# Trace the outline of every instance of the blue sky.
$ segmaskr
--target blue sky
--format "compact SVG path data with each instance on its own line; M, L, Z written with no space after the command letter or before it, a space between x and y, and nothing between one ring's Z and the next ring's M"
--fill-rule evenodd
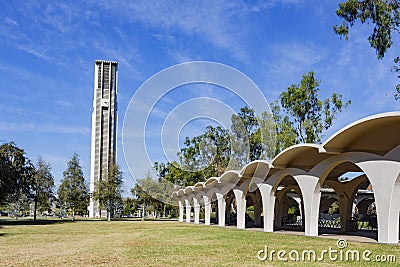
M349 41L342 40L333 33L332 26L341 22L334 13L340 1L324 0L301 0L227 1L75 1L68 3L57 1L1 1L0 20L0 79L2 84L0 102L0 141L15 141L18 146L24 149L31 160L36 161L40 155L51 164L57 185L62 177L68 159L77 151L80 156L86 179L89 179L91 123L94 65L96 59L112 60L119 62L119 80L118 93L119 111L118 161L125 174L125 189L129 190L133 183L126 166L121 146L122 121L129 102L135 91L144 81L159 71L176 64L196 60L215 61L234 67L249 76L260 88L269 102L277 99L279 94L290 84L299 82L302 74L312 70L321 82L321 96L325 97L334 92L343 93L344 99L352 99L352 105L340 115L326 136L355 120L374 114L400 109L400 101L393 100L394 88L397 81L394 74L390 72L393 57L398 56L399 36L395 37L394 44L384 59L378 61L367 40L372 27L358 24L351 32ZM212 95L229 103L231 96L228 92L209 86L177 89L158 103L156 111L164 115L180 102L193 98ZM193 134L210 121L199 120L191 129L182 133ZM231 105L236 111L240 106L240 101L232 100ZM161 122L155 120L154 125Z

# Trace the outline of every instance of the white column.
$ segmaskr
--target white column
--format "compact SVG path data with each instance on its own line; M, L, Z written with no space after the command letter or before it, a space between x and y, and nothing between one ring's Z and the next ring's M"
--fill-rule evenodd
M377 215L378 229L378 242L383 243L391 243L398 244L399 240L399 222L400 200L400 163L391 161L379 160L374 161L370 161L357 164L366 174L372 183L375 199Z
M264 232L273 232L274 216L275 196L271 194L272 190L272 185L263 183L259 183L258 186L261 194L262 204L264 216Z
M226 203L224 195L220 193L216 193L217 198L218 202L218 225L221 226L225 226L226 208Z
M304 211L303 217L304 221L303 225L305 229L305 236L318 236L318 219L319 215L320 195L321 197L319 182L319 178L314 176L308 175L298 175L294 177L299 185L302 195L303 199Z
M183 222L184 210L183 202L182 199L178 199L179 211L179 222Z
M186 222L189 223L190 223L191 217L191 208L190 201L189 199L185 199L186 209Z
M195 224L199 224L200 216L200 207L199 200L195 197L193 197L194 213L194 222Z
M243 191L239 189L233 189L234 194L235 196L237 208L236 212L237 220L237 228L240 229L245 229L245 222L246 202L246 196L244 196Z
M204 195L203 197L205 212L205 225L210 225L211 206L211 203L208 196Z

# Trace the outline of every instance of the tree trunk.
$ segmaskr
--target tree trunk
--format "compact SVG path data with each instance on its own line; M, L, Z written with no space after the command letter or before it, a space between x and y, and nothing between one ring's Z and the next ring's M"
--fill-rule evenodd
M72 221L74 221L74 214L75 216L74 209L74 205L72 208Z
M37 197L35 197L34 202L34 222L36 222L36 217L37 205L37 201L38 203Z
M112 220L111 219L111 213L112 212L108 211L108 221Z

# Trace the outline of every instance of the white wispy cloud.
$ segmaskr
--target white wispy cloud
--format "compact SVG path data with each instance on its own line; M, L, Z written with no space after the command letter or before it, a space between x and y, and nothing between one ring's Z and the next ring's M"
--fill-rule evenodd
M56 100L55 102L59 105L63 107L69 108L75 106L75 103L70 102L63 100Z
M285 60L294 62L299 64L302 66L310 66L319 62L325 57L327 53L326 53L325 49L312 42L305 43L299 42L291 42L291 43L280 45L275 48L276 54L283 58Z
M0 121L0 131L28 131L40 133L45 133L68 134L80 134L85 135L90 134L91 130L89 127L82 127L70 125L63 125L51 124L47 123L41 124L29 122L15 123L14 122Z
M245 18L251 10L243 3L230 1L206 1L192 2L189 6L178 2L166 1L142 1L131 3L124 1L113 1L112 3L108 2L103 2L99 4L101 7L114 12L119 17L135 23L139 22L149 27L156 29L163 30L163 33L158 33L154 36L159 39L171 38L174 33L184 33L191 36L197 36L219 48L228 50L233 56L241 60L248 60L248 54L243 44L246 31L252 26L245 23Z
M271 100L277 98L279 93L285 88L291 84L299 82L302 75L310 71L315 70L316 66L328 56L327 50L322 46L310 41L289 41L291 42L277 44L273 45L272 48L274 57L266 57L266 59L262 60L262 67L266 70L267 78L267 84L263 87L267 88L267 93Z
M0 38L12 47L55 65L63 68L68 71L73 71L77 69L71 68L71 63L78 67L85 68L87 59L81 60L86 57L84 51L90 51L97 50L99 55L109 58L117 59L126 68L133 72L139 73L139 68L135 67L140 57L138 52L132 41L117 27L110 25L104 28L99 21L101 10L92 9L82 3L75 2L69 4L57 2L26 2L13 5L15 13L19 14L21 21L17 22L7 17L4 22L9 26L0 25ZM109 28L119 35L119 39L105 37Z
M17 21L10 18L6 17L4 20L6 24L10 24L15 26L19 26L18 22Z

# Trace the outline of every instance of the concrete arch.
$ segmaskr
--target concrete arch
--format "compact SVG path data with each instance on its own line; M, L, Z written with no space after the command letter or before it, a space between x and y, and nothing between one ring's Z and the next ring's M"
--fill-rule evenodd
M194 222L195 224L199 224L200 222L200 210L202 203L204 206L204 202L203 197L205 193L203 189L204 189L204 183L200 182L199 182L195 184L192 189L193 198L194 216Z
M385 159L385 156L381 156L365 152L346 152L346 153L335 155L325 160L314 167L310 172L315 175L319 175L320 179L319 186L324 182L330 172L337 166L343 163L348 162L352 163L364 172L374 188L374 195L376 202L378 217L378 241L384 243L398 243L398 212L400 209L400 183L396 186L396 182L400 173L400 162ZM395 152L390 151L386 154L392 155L398 152L398 147L394 147Z
M333 203L338 201L338 197L337 195L335 196L321 196L320 204L320 208L319 212L320 214L325 212L321 212L323 211L328 211L330 207ZM323 201L324 198L327 201Z
M294 168L286 168L288 169L283 169L278 171L271 176L266 179L265 182L265 183L270 184L273 188L274 191L276 191L276 189L279 185L282 180L287 176L295 177L299 175L305 175L308 173L305 171L300 169Z
M359 215L365 216L367 214L367 210L370 205L375 202L375 199L373 198L367 197L369 196L363 196L365 197L361 199L355 204L353 204L354 209L356 207L357 207ZM365 210L362 210L361 208L362 206L366 207Z
M314 176L320 177L321 183L323 183L331 171L340 164L348 162L354 164L359 167L357 164L361 162L365 162L375 160L379 160L383 157L371 153L363 152L346 152L346 153L334 155L319 163L312 168L312 169L308 172Z
M286 227L288 223L290 228L294 227L294 229L301 230L305 229L303 224L304 222L303 214L304 212L302 199L299 197L297 193L293 192L287 192L282 198L279 205L281 207L276 207L278 211L280 208L280 215L275 217L275 225L278 226L278 224L281 228ZM293 215L289 215L289 209L293 206L297 206L299 213ZM300 216L300 221L298 220L298 216Z
M281 181L287 176L290 176L294 178L299 186L301 193L303 197L303 211L304 219L305 235L310 236L318 236L318 216L320 193L321 186L319 182L319 177L310 174L304 170L296 168L288 168L279 171L275 173L270 177L265 180L265 183L271 185L270 196L264 196L269 198L268 202L275 202L273 195ZM267 218L267 222L265 226L269 228L271 223L271 218ZM269 217L273 217L273 213L269 213ZM271 204L266 204L270 206L271 209ZM270 231L270 228L266 229Z
M253 191L248 193L248 197L250 197L253 203L252 202L254 209L254 227L258 227L262 226L262 214L263 210L262 205L262 198L260 190L257 187L257 189Z
M224 173L221 177L213 177L207 180L204 184L204 188L207 189L207 193L203 197L205 208L205 222L208 226L210 224L211 204L214 194L218 204L218 226L225 226L226 212L226 203L225 199L228 192L235 186L239 179L239 173L236 171L229 171Z
M191 202L193 198L193 193L192 195L193 190L193 186L189 186L185 188L184 187L183 191L185 198L186 217L186 222L189 223L191 222Z
M246 197L250 189L254 191L258 188L255 186L252 187L254 177L263 181L268 173L270 168L270 162L263 160L257 160L249 163L244 167L242 169L239 173L238 179L232 189L235 197L237 210L236 215L237 229L244 229L246 226L246 217L245 219L246 211Z
M290 177L296 184L289 185L278 191L275 191L275 208L274 212L275 222L275 226L280 227L281 225L281 221L284 214L283 213L283 203L286 197L292 198L293 200L299 204L300 214L302 217L302 223L304 223L304 216L303 218L304 211L304 207L303 196L299 185L296 180L292 177L291 176L287 176L285 177ZM296 199L288 194L293 190L298 197L299 197L300 201Z
M353 203L357 192L359 187L367 181L368 179L366 175L361 175L351 180L344 182L335 181L331 180L325 180L325 184L329 185L335 191L338 196L338 201L340 214L341 230L342 232L346 232L350 230L349 221L353 214Z

